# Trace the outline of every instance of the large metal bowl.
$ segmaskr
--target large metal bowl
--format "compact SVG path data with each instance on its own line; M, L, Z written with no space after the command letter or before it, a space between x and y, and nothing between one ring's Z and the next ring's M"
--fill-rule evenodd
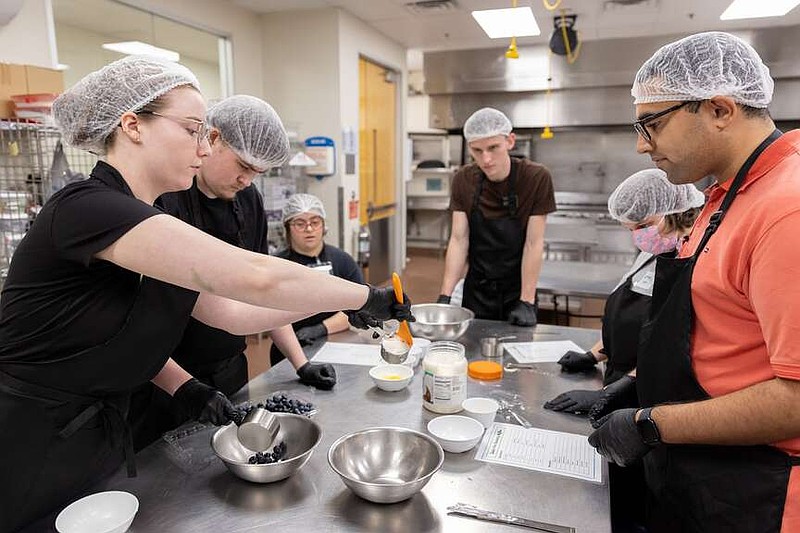
M440 445L432 438L422 433L410 429L394 427L377 427L363 430L343 436L332 445L328 453L328 461L333 470L340 476L346 486L359 496L367 500L378 503L392 503L406 500L421 490L444 462L444 453Z
M408 322L413 335L432 340L455 340L464 334L475 315L471 310L459 306L447 304L419 304L412 305L411 309L416 321Z
M286 413L274 413L280 423L282 440L287 444L286 459L277 463L265 464L249 464L248 459L255 453L241 445L237 435L237 426L232 423L216 431L211 440L211 445L215 453L224 463L230 472L243 479L258 483L269 483L284 479L292 475L307 462L322 436L321 426L305 416Z

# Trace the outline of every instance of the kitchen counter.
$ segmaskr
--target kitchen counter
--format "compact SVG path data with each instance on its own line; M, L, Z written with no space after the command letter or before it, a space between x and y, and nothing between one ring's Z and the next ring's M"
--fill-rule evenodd
M502 513L512 513L536 520L576 527L578 532L610 532L607 466L603 465L603 482L597 483L473 460L477 448L462 454L446 453L445 464L422 491L406 502L385 505L366 502L353 494L327 464L327 450L343 434L373 426L401 426L425 432L426 424L434 415L421 407L422 370L420 365L409 388L393 394L374 389L365 366L337 365L338 382L333 391L318 391L301 385L286 360L268 372L257 377L232 398L235 402L266 397L279 390L306 396L319 408L315 418L323 428L323 438L307 464L290 479L271 484L252 484L231 475L213 453L209 443L214 428L205 428L167 443L163 438L137 455L138 478L128 479L123 468L92 490L126 490L138 496L141 505L130 532L272 531L281 532L313 531L440 532L516 531L521 529L446 514L447 507L460 501ZM468 396L484 396L496 389L520 394L526 407L525 415L535 427L588 435L592 429L585 418L546 411L540 405L560 393L575 388L598 388L601 384L600 370L590 376L562 374L556 363L543 363L533 369L507 373L497 382L468 381ZM461 340L470 359L478 358L480 338L492 334L517 335L517 340L572 340L587 350L599 338L599 331L539 324L534 330L492 321L475 320ZM361 335L349 331L330 338L339 342L366 342ZM319 346L311 346L308 353L314 353Z
M630 267L626 265L611 263L596 263L569 261L543 261L537 286L537 291L559 295L606 299L619 282L623 275L627 273Z

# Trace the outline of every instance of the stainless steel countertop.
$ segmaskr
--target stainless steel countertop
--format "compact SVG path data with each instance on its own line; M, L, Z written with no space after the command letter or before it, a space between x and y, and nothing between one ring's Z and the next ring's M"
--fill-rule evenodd
M379 532L449 532L522 531L514 526L506 526L446 515L446 507L461 501L486 509L525 516L532 519L576 527L578 532L610 532L609 497L606 466L601 484L560 476L476 461L472 458L477 448L463 454L447 454L443 467L422 491L406 502L384 505L363 501L348 490L327 463L327 451L334 440L347 433L367 427L393 425L424 431L427 423L434 415L421 408L421 366L408 389L393 394L373 388L366 366L337 365L338 382L333 391L319 391L300 385L290 365L284 361L268 372L257 377L232 399L236 401L261 398L281 389L305 395L320 409L315 418L323 428L323 439L307 464L294 477L272 484L253 484L234 477L214 455L209 443L214 428L205 429L179 440L177 446L161 440L137 455L138 478L128 479L122 469L92 490L126 490L138 496L141 505L130 532L152 532L253 531L292 532L310 529L316 532L364 531ZM468 381L468 396L483 396L495 389L518 392L525 401L527 418L537 427L588 435L591 429L586 419L542 410L541 403L571 388L595 388L601 385L600 371L591 376L562 375L556 363L540 364L536 370L507 373L499 382ZM471 360L477 357L479 339L489 334L517 334L519 340L573 340L587 350L599 337L599 331L539 324L534 330L491 321L475 320L461 340ZM338 342L361 342L362 336L349 332L332 336Z
M612 292L623 275L627 273L630 267L622 264L567 261L543 261L537 286L537 291L561 295L597 298L605 298Z

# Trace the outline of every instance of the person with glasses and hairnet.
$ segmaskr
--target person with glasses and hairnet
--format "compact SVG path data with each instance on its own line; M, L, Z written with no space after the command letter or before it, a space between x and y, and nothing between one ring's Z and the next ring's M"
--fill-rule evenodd
M444 274L438 303L449 303L456 284L465 275L462 305L472 310L477 318L508 321L519 326L535 326L537 322L536 288L542 263L546 215L556 210L552 180L547 167L529 160L509 156L516 142L511 123L502 112L492 108L483 108L470 115L464 126L464 136L474 163L461 168L453 177L450 208L452 215L451 233L446 254Z
M631 268L607 299L603 316L602 339L585 353L569 351L558 362L566 372L594 372L598 362L605 361L603 388L599 390L571 390L560 394L543 405L545 409L567 413L588 414L593 425L601 417L617 409L637 406L635 375L640 331L648 316L656 272L656 258L664 253L674 256L681 241L689 232L705 200L704 195L693 185L674 185L668 181L663 171L653 168L639 171L627 178L613 191L608 200L609 214L631 231L633 243L640 251ZM609 468L612 529L626 532L637 524L644 525L644 479L641 465L622 469L611 464Z
M267 221L260 193L252 183L256 176L282 164L289 156L289 141L279 116L267 102L253 96L238 95L224 99L211 107L206 116L209 132L210 154L204 161L189 189L162 195L155 203L165 211L229 244L258 253L268 254ZM172 359L201 382L216 388L226 395L234 394L248 382L245 336L231 334L191 317L180 342L172 354ZM129 418L134 431L134 445L137 450L151 443L163 433L185 422L185 414L170 407L170 396L148 382L134 393ZM336 384L335 368L328 364L312 364L307 359L290 324L269 332L273 343L287 353L302 383L328 390ZM362 279L352 280L363 284Z
M376 289L321 274L280 259L244 250L214 238L151 205L164 193L188 189L210 151L205 125L206 106L195 75L178 63L141 56L128 56L88 75L54 101L53 118L67 144L104 156L87 180L68 184L48 200L13 255L0 300L0 413L2 470L0 531L15 530L63 506L126 461L129 475L135 475L131 434L126 418L131 389L151 380L173 397L174 404L190 417L222 425L241 416L223 393L196 380L170 358L190 317L238 335L273 329L320 311L353 310L359 321L412 318L408 306L396 302L391 289Z
M775 88L769 70L752 46L736 36L718 31L693 35L661 47L638 71L632 89L636 111L637 150L649 156L674 184L694 183L709 175L717 181L707 191L708 200L677 259L659 257L649 320L642 328L637 365L637 392L642 409L620 409L606 416L588 440L601 454L623 467L643 458L650 498L649 531L800 531L800 350L800 247L797 238L800 216L800 131L779 132L767 111Z
M282 216L286 239L287 248L277 254L280 257L319 271L357 283L363 283L363 276L361 270L351 256L342 250L324 242L326 212L320 199L314 195L301 193L290 196L283 209ZM328 335L349 329L348 317L344 313L327 311L307 318L291 324L301 344L307 345L326 338ZM271 364L275 365L285 357L286 349L278 343L273 343L270 354ZM294 362L294 358L288 353L290 361Z

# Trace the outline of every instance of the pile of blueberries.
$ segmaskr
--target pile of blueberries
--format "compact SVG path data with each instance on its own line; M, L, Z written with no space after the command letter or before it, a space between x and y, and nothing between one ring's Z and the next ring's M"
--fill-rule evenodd
M279 412L306 415L314 409L313 403L306 402L288 397L284 394L275 394L264 402L259 403L246 409L248 414L254 407L264 408L272 412Z
M282 440L279 444L273 447L272 452L267 451L265 452L258 452L254 455L249 457L248 462L250 464L269 464L276 463L283 460L286 456L287 446L285 442Z

